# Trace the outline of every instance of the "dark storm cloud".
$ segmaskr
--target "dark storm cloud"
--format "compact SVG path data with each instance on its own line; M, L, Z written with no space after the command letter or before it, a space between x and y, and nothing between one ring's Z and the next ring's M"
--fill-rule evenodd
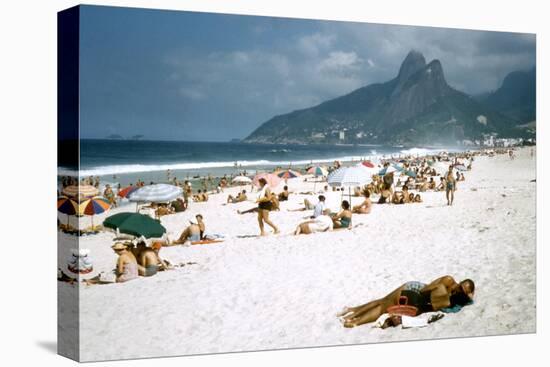
M496 89L506 74L515 70L527 69L535 65L535 35L436 28L220 15L195 13L165 12L103 8L89 8L83 13L81 98L81 124L83 136L100 138L112 133L124 135L142 134L154 139L199 140L225 140L243 137L272 116L311 106L371 83L386 81L396 76L401 62L411 49L422 52L428 61L438 58L442 63L447 80L453 87L472 94Z

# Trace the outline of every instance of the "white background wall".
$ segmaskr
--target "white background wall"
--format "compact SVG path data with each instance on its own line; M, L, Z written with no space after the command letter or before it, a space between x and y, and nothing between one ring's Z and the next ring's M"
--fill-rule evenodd
M68 365L73 363L56 355L56 229L55 225L56 125L56 12L79 3L73 1L3 1L0 16L0 102L0 191L2 200L0 219L0 272L2 277L0 299L0 360L3 365ZM548 237L543 225L548 206L548 197L541 189L546 187L547 172L542 172L542 166L548 167L544 142L548 141L546 130L548 108L544 101L548 101L550 29L544 2L527 0L504 3L500 1L387 1L314 1L252 0L108 1L86 1L85 3L278 16L467 28L537 33L538 115L538 248L538 331L536 335L494 337L339 347L147 360L116 363L117 366L174 365L205 366L222 364L226 366L335 365L367 365L380 364L416 366L427 366L432 357L444 366L465 365L541 365L537 360L547 360L548 310L548 252L542 245ZM28 215L40 219L38 224L30 226L25 219ZM97 365L115 365L111 363L101 363Z

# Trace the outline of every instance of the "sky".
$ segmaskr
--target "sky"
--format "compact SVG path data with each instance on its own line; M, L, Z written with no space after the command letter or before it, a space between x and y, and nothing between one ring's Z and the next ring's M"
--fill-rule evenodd
M508 72L531 69L536 64L536 38L534 34L527 34L456 29L297 19L108 7L82 6L80 20L80 124L81 138L104 138L114 133L126 137L141 135L150 140L210 141L225 141L243 138L273 116L316 105L326 100L343 95L368 84L388 81L397 75L401 63L411 49L421 52L428 62L434 59L441 61L447 82L454 88L472 95L497 89Z

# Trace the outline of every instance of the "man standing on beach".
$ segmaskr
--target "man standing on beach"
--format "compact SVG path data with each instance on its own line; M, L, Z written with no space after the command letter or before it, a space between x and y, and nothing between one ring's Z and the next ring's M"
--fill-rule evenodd
M452 205L454 200L454 192L456 188L456 180L453 174L452 167L453 166L450 166L446 176L446 196L448 204L448 205Z

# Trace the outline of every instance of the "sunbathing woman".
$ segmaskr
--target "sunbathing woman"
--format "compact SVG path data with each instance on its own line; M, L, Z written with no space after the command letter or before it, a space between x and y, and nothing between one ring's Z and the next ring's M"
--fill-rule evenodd
M427 285L420 282L414 281L405 283L386 296L382 298L357 307L347 307L336 316L343 316L343 323L344 327L353 327L376 321L382 314L386 313L389 306L398 305L400 296L406 296L408 301L408 305L418 307L418 313L434 311L457 305L464 306L469 304L473 301L475 286L473 280L467 279L457 283L451 276L447 275L437 279Z
M360 204L353 207L353 213L362 214L367 214L371 213L372 203L370 199L370 193L368 189L365 189L363 193L365 200Z
M338 214L332 216L333 221L334 225L334 228L347 228L351 227L352 213L350 209L350 205L348 201L344 200L341 205L342 209Z

